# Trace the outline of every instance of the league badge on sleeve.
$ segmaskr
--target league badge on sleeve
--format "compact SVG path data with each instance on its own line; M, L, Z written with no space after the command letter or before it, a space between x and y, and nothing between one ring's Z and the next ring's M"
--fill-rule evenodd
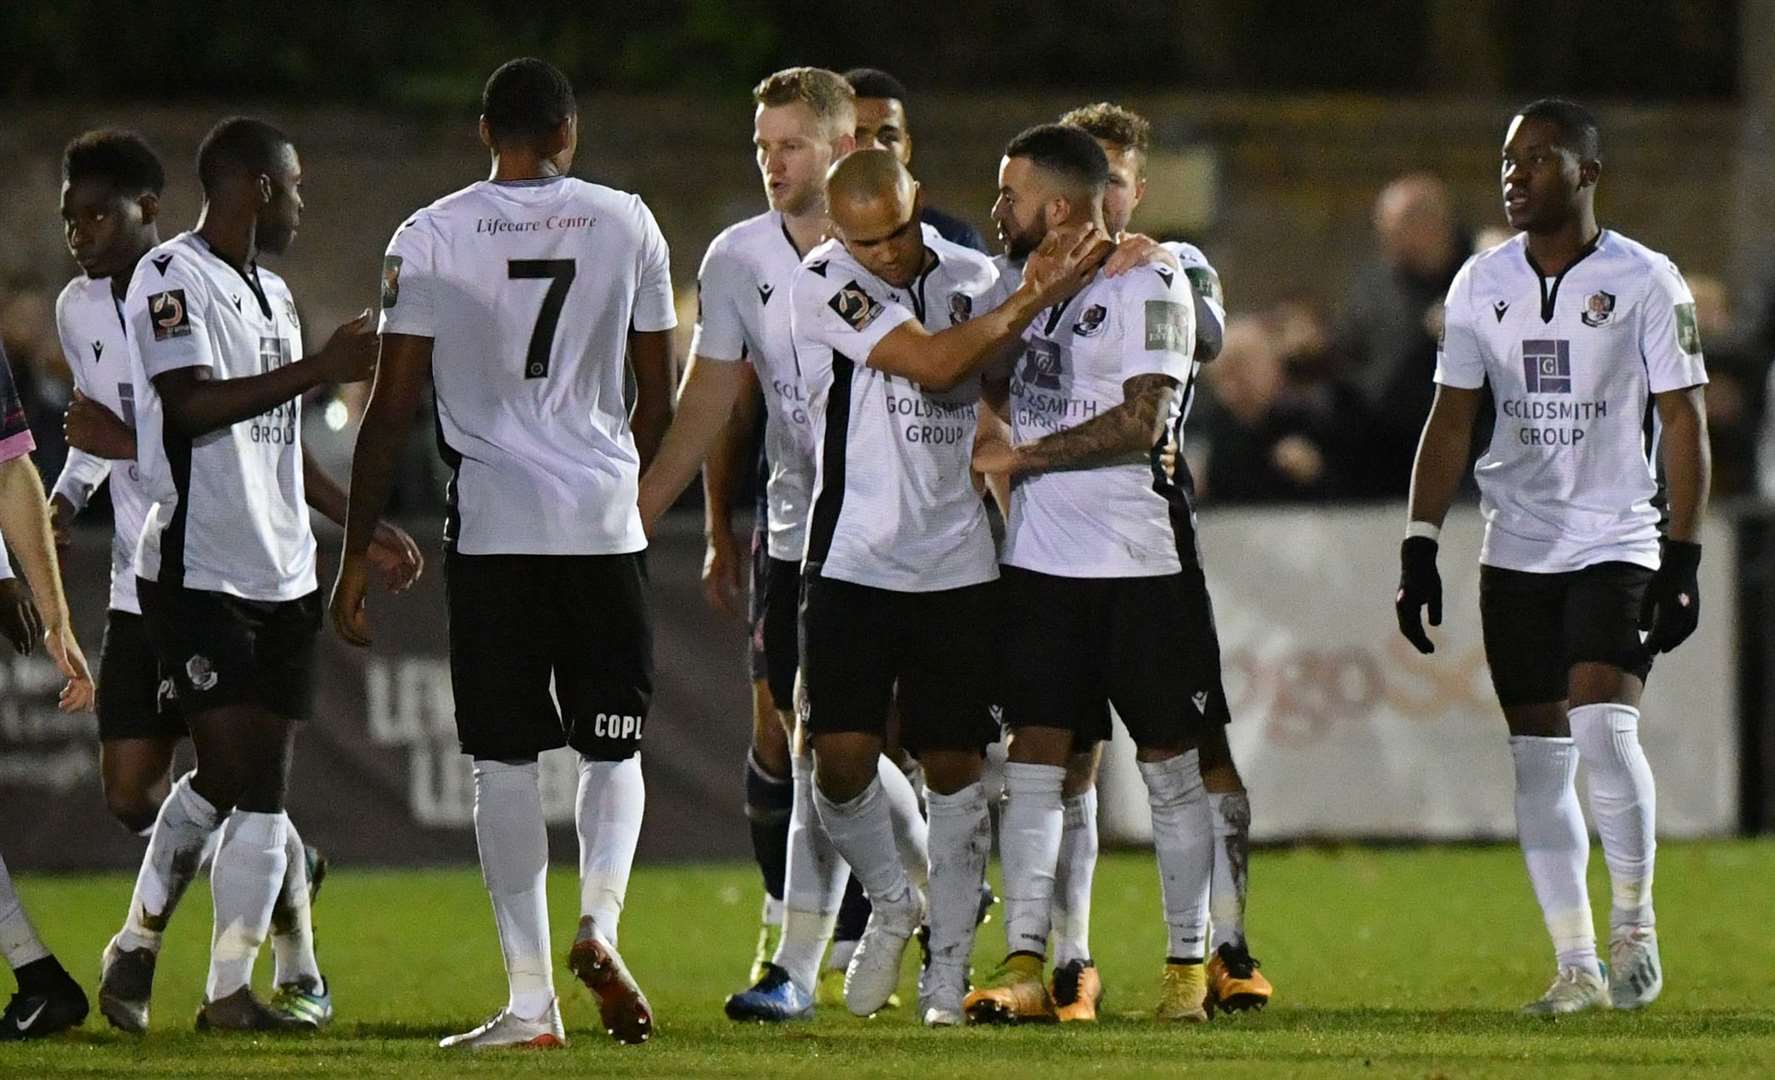
M1611 320L1616 304L1616 296L1606 291L1599 291L1586 298L1585 309L1581 315L1581 320L1586 326L1601 327Z
M1188 347L1188 326L1187 315L1183 305L1174 301L1164 300L1146 300L1145 305L1145 350L1184 352Z
M402 256L396 255L385 256L382 278L381 304L384 309L394 308L398 302L399 290L399 276L403 260Z
M163 341L189 335L191 331L185 294L183 289L173 289L151 295L148 302L154 340Z
M868 294L854 279L832 296L828 304L853 331L862 332L884 311L884 306Z

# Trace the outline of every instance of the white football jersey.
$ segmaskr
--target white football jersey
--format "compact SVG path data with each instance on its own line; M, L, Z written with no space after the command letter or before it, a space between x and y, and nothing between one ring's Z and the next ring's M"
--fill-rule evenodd
M1476 389L1489 383L1497 408L1490 446L1475 468L1486 526L1480 561L1488 565L1528 572L1565 572L1608 561L1625 561L1656 569L1659 559L1659 487L1655 473L1658 421L1650 396L1707 382L1691 292L1670 259L1613 231L1603 230L1589 250L1559 276L1545 276L1530 261L1524 233L1469 260L1451 283L1435 379L1448 387Z
M770 211L727 228L710 243L698 276L699 308L690 353L711 361L751 361L763 389L766 411L765 450L770 470L767 482L767 551L773 559L800 561L805 549L805 528L811 502L814 467L806 398L795 362L790 326L790 286L802 259L778 212Z
M636 505L640 463L624 402L628 333L670 330L676 325L667 245L650 211L638 196L565 176L533 180L477 182L428 206L399 228L388 246L383 277L381 332L430 338L441 453L455 475L449 487L445 541L464 554L592 555L636 552L647 546Z
M108 279L94 280L80 275L69 282L56 301L56 319L61 346L77 389L86 397L105 407L132 429L136 427L135 393L122 305L115 297ZM62 472L53 489L78 510L84 508L95 489L108 478L114 520L110 609L139 614L135 580L135 552L149 505L137 460L111 462L71 447ZM144 260L141 271L149 270Z
M220 592L252 600L285 602L316 591L315 546L305 499L300 441L301 399L289 400L260 415L192 440L167 425L153 378L185 367L208 367L215 379L249 378L302 359L302 340L292 295L279 275L260 267L241 272L220 257L194 232L185 232L149 251L139 263L123 305L135 398L138 463L145 497L150 500L136 554L136 574L165 585Z
M930 225L923 225L924 240L934 260L908 288L894 288L865 269L834 239L813 250L793 281L791 315L796 358L807 394L817 461L812 515L809 523L806 565L824 577L902 592L939 591L995 580L998 573L988 519L969 472L981 386L976 376L941 394L867 366L871 350L892 330L913 318L934 333L968 319L992 289L997 276L986 256L943 239Z
M1066 303L1044 310L1024 333L1023 350L1010 375L1010 403L1013 444L1029 443L1088 421L1125 402L1124 381L1146 373L1170 376L1179 386L1167 424L1175 434L1182 421L1183 404L1191 392L1194 340L1194 306L1188 282L1168 267L1151 264L1114 278L1100 275ZM1163 476L1154 447L1153 461L1026 474L1014 481L1003 556L1005 564L1055 576L1085 578L1157 576L1179 572L1186 561L1195 561L1187 500L1179 487Z

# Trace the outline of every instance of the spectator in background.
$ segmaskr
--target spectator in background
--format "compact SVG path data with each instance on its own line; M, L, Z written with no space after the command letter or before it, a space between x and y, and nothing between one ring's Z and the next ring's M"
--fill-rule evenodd
M0 340L12 361L12 373L37 449L33 459L41 472L52 479L59 474L67 454L61 421L68 404L70 379L54 324L54 296L33 281L0 291Z
M1406 495L1416 445L1434 395L1435 352L1442 327L1442 303L1454 275L1474 250L1471 235L1454 219L1445 185L1430 174L1417 173L1398 178L1381 190L1373 217L1381 258L1360 272L1340 318L1333 347L1366 405L1371 419L1367 467L1377 482L1371 494L1395 498Z
M1713 465L1711 493L1716 498L1750 494L1757 489L1758 421L1762 411L1765 359L1754 355L1735 332L1728 291L1720 279L1703 273L1686 276L1695 302L1697 326L1706 352L1709 382L1706 397L1707 426Z

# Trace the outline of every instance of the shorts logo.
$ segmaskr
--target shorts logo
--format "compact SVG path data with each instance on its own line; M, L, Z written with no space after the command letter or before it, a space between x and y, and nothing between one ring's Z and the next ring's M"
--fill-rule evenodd
M593 732L596 737L615 739L640 739L645 718L640 716L609 713L596 713L593 723Z
M399 275L403 260L402 256L396 255L385 256L382 279L381 303L384 310L397 306L399 294Z
M1145 305L1145 349L1151 351L1189 352L1189 329L1188 314L1182 304L1167 300L1146 300Z
M1044 339L1034 339L1028 342L1021 381L1030 386L1045 389L1059 389L1061 385L1062 364L1060 347L1057 343Z
M1524 340L1523 345L1523 361L1527 393L1554 394L1571 394L1572 385L1569 341L1562 339Z
M187 677L194 689L200 692L207 692L217 685L219 677L210 660L199 654L191 657L187 662L185 668Z
M1198 713L1205 717L1209 696L1206 691L1198 691L1192 695L1191 700Z
M176 702L177 698L176 682L173 678L168 677L161 680L156 691L156 710L163 710L170 705Z
M883 311L885 306L872 298L857 282L851 281L830 299L829 305L847 325L857 332L864 331Z
M972 297L964 293L957 292L950 295L949 302L949 313L952 325L960 324L971 318L973 309Z
M1107 311L1103 305L1093 305L1086 309L1072 328L1073 333L1082 337L1092 337L1102 332L1106 324Z
M1002 705L996 704L989 705L989 714L993 723L998 726L1002 727L1004 723L1004 710Z
M1606 291L1598 291L1586 299L1585 309L1581 315L1581 320L1586 326L1597 327L1605 325L1611 320L1616 304L1616 296Z
M154 340L160 341L187 336L191 333L184 289L173 289L152 295L148 300Z

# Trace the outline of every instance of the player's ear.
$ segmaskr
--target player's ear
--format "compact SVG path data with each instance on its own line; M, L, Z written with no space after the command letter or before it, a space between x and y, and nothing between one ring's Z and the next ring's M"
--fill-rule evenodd
M854 130L841 133L833 142L834 153L833 158L834 163L856 150L857 142Z
M478 131L480 139L484 146L491 152L494 148L494 143L490 127L484 115L479 118L478 125Z
M159 196L151 192L142 194L136 201L141 210L142 224L151 226L157 219L160 206Z
M255 179L255 186L261 205L268 205L272 202L274 195L274 188L270 175L265 173L259 173Z
M1579 167L1579 177L1580 187L1593 187L1599 180L1601 168L1600 160L1580 160Z

